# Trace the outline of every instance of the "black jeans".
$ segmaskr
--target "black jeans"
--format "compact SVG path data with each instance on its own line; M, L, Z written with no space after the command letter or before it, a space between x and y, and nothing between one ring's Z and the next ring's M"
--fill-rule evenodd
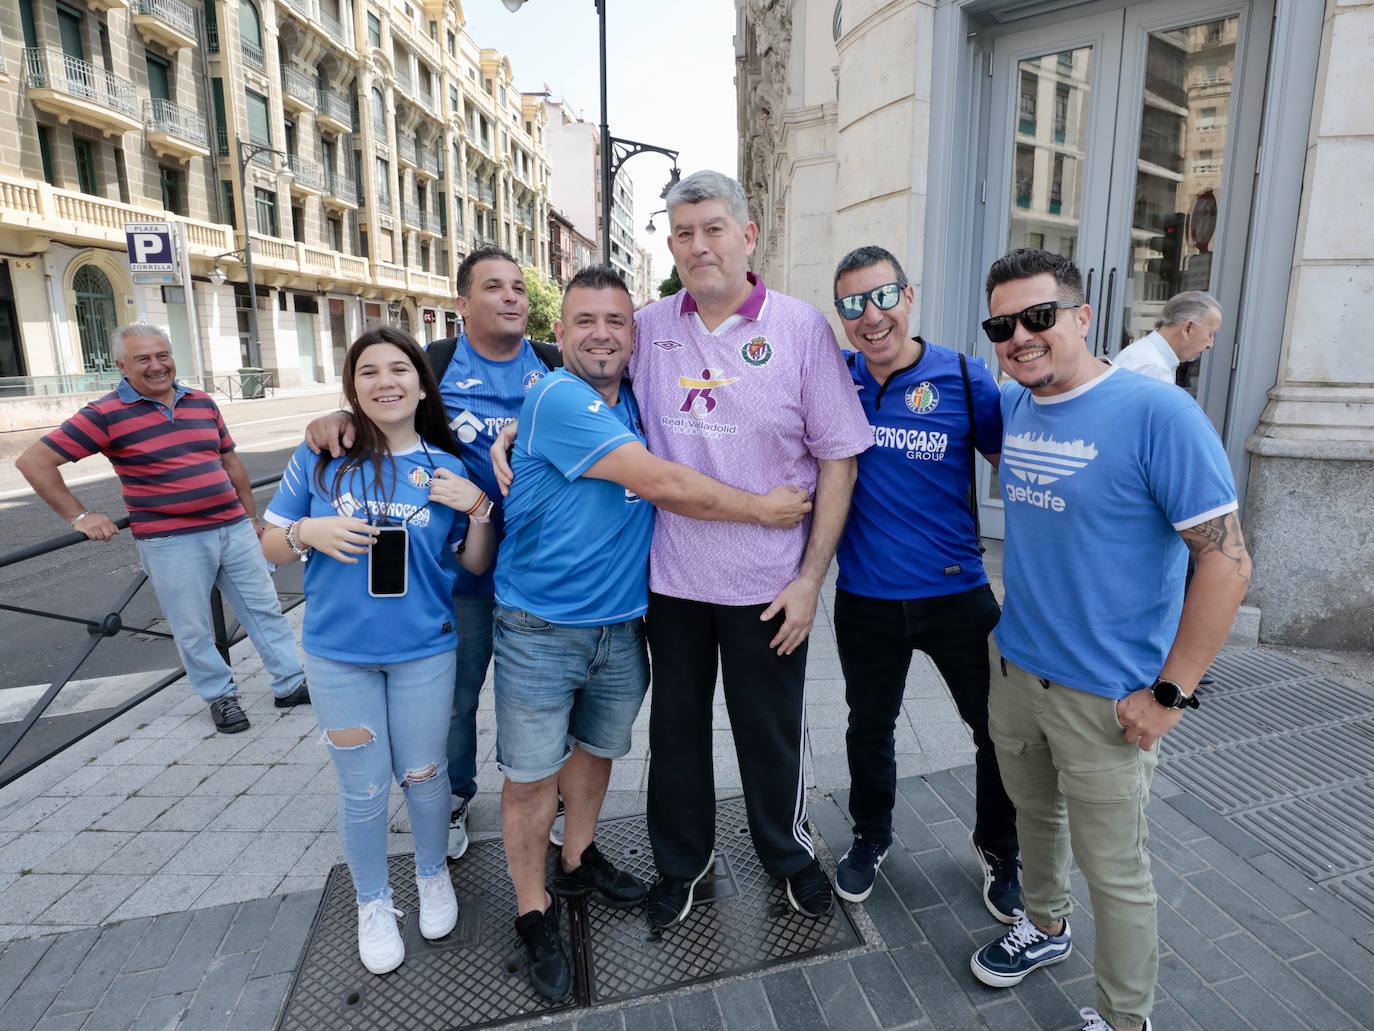
M838 651L845 680L849 718L846 741L851 780L850 809L856 835L873 844L890 846L896 785L894 729L900 712L913 649L927 653L946 682L961 717L972 731L976 748L976 842L997 855L1011 856L1017 852L1015 810L1003 787L992 742L988 734L989 667L987 638L1001 615L991 588L986 585L964 593L905 601L869 598L836 589L834 620Z
M646 626L651 653L652 685L647 825L658 871L668 877L691 878L702 869L714 845L715 821L712 721L718 654L724 691L739 766L752 840L765 871L778 878L793 875L814 861L814 848L806 824L806 794L802 770L805 744L804 699L806 644L787 656L779 656L767 646L784 621L781 613L765 623L759 619L765 605L731 606L679 599L651 593Z

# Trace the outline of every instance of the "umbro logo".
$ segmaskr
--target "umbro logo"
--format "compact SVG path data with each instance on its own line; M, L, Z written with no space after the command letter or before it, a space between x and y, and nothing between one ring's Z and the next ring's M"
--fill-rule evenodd
M667 351L672 351L684 346L681 342L674 340L655 340L652 345Z
M1020 481L1035 484L1048 484L1070 477L1088 465L1099 454L1095 445L1079 439L1066 442L1057 441L1049 434L1014 434L1005 436L1002 452L1002 461Z
M482 385L483 381L476 378L469 378L456 383L455 387L460 390L467 390Z

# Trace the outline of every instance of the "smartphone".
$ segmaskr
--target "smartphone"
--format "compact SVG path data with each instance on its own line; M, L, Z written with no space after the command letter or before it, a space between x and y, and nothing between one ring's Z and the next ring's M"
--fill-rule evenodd
M368 570L369 594L374 597L399 597L407 594L408 582L408 530L404 527L380 527L368 553Z

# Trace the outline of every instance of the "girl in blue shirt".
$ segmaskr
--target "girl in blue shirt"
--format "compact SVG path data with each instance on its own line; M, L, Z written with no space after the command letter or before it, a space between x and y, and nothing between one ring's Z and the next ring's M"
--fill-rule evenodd
M376 975L394 970L405 958L386 870L388 795L393 776L403 790L415 840L420 932L427 938L442 938L456 926L458 905L447 868L450 787L446 758L457 636L451 599L459 565L476 575L486 571L494 551L489 498L466 477L430 366L413 338L393 327L380 327L361 335L346 355L341 383L355 419L356 441L341 458L314 455L303 443L293 456L265 516L264 554L277 565L308 557L304 580L306 610L302 639L315 712L336 769L340 790L340 833L359 904L359 955L365 967ZM369 549L383 526L406 531L404 594L382 596L370 594Z

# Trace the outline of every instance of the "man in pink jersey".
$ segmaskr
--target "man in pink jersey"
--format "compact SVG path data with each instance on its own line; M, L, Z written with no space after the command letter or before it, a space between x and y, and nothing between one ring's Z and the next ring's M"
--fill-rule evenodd
M703 170L681 181L668 195L669 245L685 290L640 309L630 373L651 452L744 490L763 493L779 482L815 491L813 515L791 531L700 520L659 511L652 542L647 626L653 667L648 825L660 877L647 896L647 914L654 927L669 927L687 918L696 885L713 866L714 802L712 716L718 657L755 847L767 872L784 881L788 902L802 914L821 917L834 904L830 883L818 863L806 824L804 683L807 645L820 587L846 519L858 456L873 439L831 328L819 311L802 301L770 291L747 267L757 236L741 185L723 174Z

